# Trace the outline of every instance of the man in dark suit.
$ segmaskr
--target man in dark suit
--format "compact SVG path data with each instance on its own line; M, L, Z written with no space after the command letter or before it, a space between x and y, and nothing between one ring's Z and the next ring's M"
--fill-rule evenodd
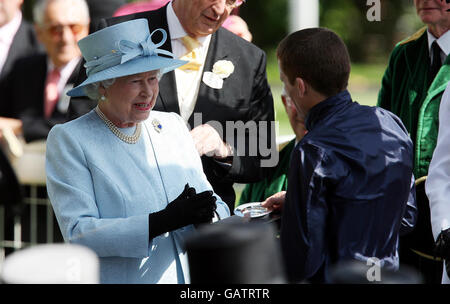
M408 130L415 146L414 157L414 175L416 179L417 204L419 209L417 224L414 230L410 233L401 237L399 241L400 245L399 257L402 264L413 267L420 272L426 284L439 284L442 279L442 262L439 257L434 256L434 248L435 244L432 231L428 198L425 192L425 182L427 178L430 163L437 143L439 127L439 107L445 88L450 79L450 15L447 11L448 4L438 0L414 0L414 7L419 18L426 26L411 36L398 43L391 53L388 65L383 77L378 97L378 106L388 110L399 116Z
M9 102L4 96L5 84L7 77L12 70L14 62L18 59L38 52L41 48L36 38L33 27L23 18L21 11L21 6L24 0L9 0L0 2L0 116L6 116L10 115L8 106Z
M229 206L232 212L235 203L234 182L247 183L261 180L265 175L269 167L276 165L278 155L272 149L265 154L260 147L274 148L274 129L270 126L274 119L273 98L266 78L266 57L264 52L256 46L220 27L232 10L244 2L239 0L216 1L204 0L174 0L158 10L138 13L104 20L99 23L100 28L133 19L145 18L149 21L150 32L162 27L169 35L162 48L170 51L182 59L189 60L188 69L181 69L165 74L160 81L160 91L155 110L179 113L186 122L192 128L191 133L202 160L205 173L215 191ZM157 44L161 38L161 32L155 32L151 39ZM81 102L87 107L89 102L72 99L71 106ZM85 113L72 111L72 116L75 117ZM190 39L193 45L192 50L185 41ZM85 112L95 106L92 102ZM86 77L83 71L80 81Z
M16 62L7 82L8 86L5 95L10 106L9 117L18 119L23 123L18 135L22 134L26 142L46 138L49 131L55 124L67 121L67 112L69 99L65 92L72 88L77 76L81 57L77 42L88 34L89 18L89 12L85 0L44 0L37 3L34 12L35 27L38 39L45 46L46 54L38 54L21 59Z
M68 72L68 77L65 83L61 84L61 93L58 94L59 97L56 105L51 113L47 118L44 114L44 108L45 100L44 96L46 80L45 75L49 74L48 59L47 54L39 54L16 61L15 69L11 76L10 87L9 91L12 91L13 113L17 113L16 117L22 121L22 134L26 142L30 142L35 140L46 139L49 131L56 124L67 122L67 109L70 98L64 93L72 88L77 78L79 67L79 58L73 62L72 70ZM26 89L24 89L24 83L26 83ZM29 66L33 66L31 71Z
M41 0L36 3L33 11L33 15L37 37L47 52L26 57L16 61L7 80L7 89L4 96L9 104L9 118L0 117L0 129L6 125L1 123L6 121L20 139L21 136L27 142L46 139L49 131L56 124L67 122L67 113L69 98L65 93L72 88L77 77L81 60L81 55L77 42L88 34L89 21L89 11L85 0ZM37 228L35 241L30 232L31 219L30 205L26 205L22 211L22 240L26 242L34 241L41 243L47 242L47 207L42 205L37 206ZM63 240L55 219L53 219L53 242L62 242ZM37 196L42 199L47 197L45 186L37 189ZM11 153L14 142L1 131L0 137L2 133ZM24 197L28 197L30 189L25 186L24 191ZM11 233L7 233L7 237L11 239Z

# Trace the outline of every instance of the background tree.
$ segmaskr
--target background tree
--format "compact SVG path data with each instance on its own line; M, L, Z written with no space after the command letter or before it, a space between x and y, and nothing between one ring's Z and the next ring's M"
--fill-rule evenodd
M396 43L416 31L421 25L420 21L416 16L412 0L381 0L381 22L371 22L367 20L366 15L369 8L366 0L320 0L320 26L329 28L339 34L347 45L354 62L384 62ZM259 1L249 0L240 9L240 14L247 22L254 38L253 42L268 52L277 45L280 40L289 33L288 25L289 0L269 0Z

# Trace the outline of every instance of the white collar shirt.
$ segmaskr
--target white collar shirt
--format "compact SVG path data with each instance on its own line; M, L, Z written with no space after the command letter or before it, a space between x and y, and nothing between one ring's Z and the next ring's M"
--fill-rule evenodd
M59 69L60 75L60 79L57 86L58 89L59 99L57 106L59 111L64 113L67 111L69 104L70 98L65 93L73 87L73 85L68 86L67 83L70 77L74 71L81 57L75 57L65 65ZM54 68L54 65L48 57L47 64L47 74L51 72Z
M446 59L450 52L450 30L437 39L434 36L428 29L427 31L428 41L428 45L430 56L431 61L432 59L432 53L431 49L432 43L436 40L441 49L441 62L443 63Z
M11 46L14 38L19 28L22 21L22 13L19 11L11 21L0 28L0 74L3 69L5 63Z
M195 106L203 72L204 65L208 50L211 38L211 35L199 37L197 39L201 45L197 50L197 54L202 65L198 71L186 71L178 69L175 70L175 74L177 90L177 94L180 111L180 116L187 122L193 111ZM167 5L167 14L168 28L170 33L172 52L177 58L184 56L188 51L182 43L181 38L187 35L187 34L180 22L173 9L172 2Z

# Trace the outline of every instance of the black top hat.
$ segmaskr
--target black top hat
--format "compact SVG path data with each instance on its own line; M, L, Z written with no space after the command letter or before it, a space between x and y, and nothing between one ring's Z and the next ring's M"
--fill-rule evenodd
M253 223L232 223L221 225L216 224L204 226L193 236L186 240L186 247L190 271L191 283L250 284L279 283L285 283L285 277L282 267L280 250L276 235L274 225L266 223Z

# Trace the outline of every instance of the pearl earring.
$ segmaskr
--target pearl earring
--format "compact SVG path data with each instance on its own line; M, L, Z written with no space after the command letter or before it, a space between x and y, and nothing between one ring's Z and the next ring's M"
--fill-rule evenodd
M105 101L106 99L106 98L103 94L100 98L101 101Z

